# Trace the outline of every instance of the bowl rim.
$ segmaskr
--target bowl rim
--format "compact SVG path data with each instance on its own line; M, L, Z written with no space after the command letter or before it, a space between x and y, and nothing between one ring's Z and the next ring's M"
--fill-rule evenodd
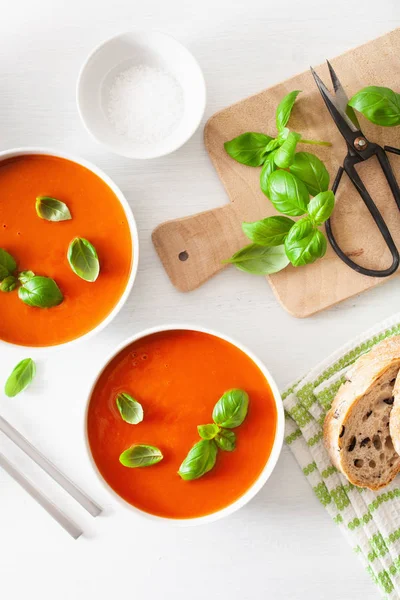
M195 57L189 49L175 37L171 35L156 29L134 29L120 32L104 40L94 47L86 57L80 69L77 80L76 87L76 103L78 112L82 123L87 131L93 139L107 149L117 155L132 159L143 160L158 158L168 155L174 152L184 145L194 134L198 128L204 115L207 97L206 85L204 75L199 63ZM101 140L94 131L88 124L85 118L81 105L81 98L82 84L86 69L95 55L112 42L127 35L134 36L144 36L155 35L161 38L165 38L175 43L180 50L190 56L193 62L194 70L202 88L201 106L197 119L193 121L192 127L188 129L187 134L180 139L168 149L162 152L147 153L144 157L134 152L125 152L117 150L115 146Z
M139 258L139 241L137 225L131 208L120 188L115 183L107 174L94 164L89 161L71 153L46 147L38 146L22 146L0 151L0 162L9 158L13 158L26 155L43 155L66 159L88 169L101 179L113 192L119 201L122 207L127 220L132 242L132 258L131 269L125 289L118 301L110 312L96 327L76 338L59 344L40 346L33 346L18 344L0 339L0 345L22 349L38 354L49 349L55 350L68 347L87 340L94 336L108 326L120 311L128 299L138 272Z
M274 379L265 365L253 352L235 339L213 329L197 325L193 323L171 323L151 327L140 331L126 339L102 360L102 364L99 371L90 385L90 389L87 395L84 416L83 429L86 451L90 462L102 486L118 501L119 505L124 507L145 519L165 525L172 525L182 527L192 526L214 522L234 513L246 504L260 491L271 475L278 461L283 445L285 419L282 398L277 385ZM120 496L107 482L100 472L93 458L88 438L87 428L89 407L93 391L98 381L106 367L121 351L134 342L152 334L174 330L195 331L215 336L231 344L240 350L252 360L264 375L271 389L277 413L277 418L274 442L269 456L263 469L257 478L244 494L232 503L225 507L208 515L186 519L163 517L149 513L131 504Z

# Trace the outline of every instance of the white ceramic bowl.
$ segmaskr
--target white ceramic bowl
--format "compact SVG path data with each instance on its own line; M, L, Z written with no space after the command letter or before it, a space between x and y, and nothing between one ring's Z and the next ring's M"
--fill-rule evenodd
M89 459L103 486L124 506L129 508L136 514L156 522L173 524L180 526L190 526L213 522L231 514L245 505L259 492L270 476L278 460L282 448L284 433L284 413L281 395L275 382L265 365L249 350L238 342L216 331L189 324L172 324L147 329L138 333L126 340L115 349L105 360L98 375L92 385L88 396L84 420L84 435ZM172 330L186 330L202 332L222 339L235 346L245 354L256 364L267 380L273 395L277 412L277 420L275 437L272 449L264 468L258 477L243 495L231 504L226 507L211 514L196 518L184 519L176 519L158 516L145 512L129 503L119 496L107 483L98 469L91 452L88 440L87 427L88 411L92 394L97 382L107 365L125 348L134 342L144 337L157 333Z
M77 105L82 120L88 131L100 142L116 153L130 158L145 159L159 157L170 153L182 146L193 134L200 124L205 109L206 95L204 78L201 69L192 54L175 39L163 33L148 31L134 31L118 35L104 42L92 52L82 67L77 84ZM106 104L111 83L117 75L128 67L145 65L162 69L170 73L182 87L184 104L184 111L182 119L176 129L166 138L156 142L146 143L132 140L117 133L107 117Z
M102 330L111 322L121 309L128 297L132 288L138 270L139 254L138 232L135 220L130 207L122 192L111 179L111 178L93 164L79 157L61 152L52 149L40 147L21 147L0 152L0 162L6 159L20 156L36 154L48 155L65 159L78 164L86 168L91 171L101 179L114 193L121 204L125 214L131 235L133 252L133 260L130 275L124 292L117 303L107 317L94 328L85 334L73 340L56 345L48 346L52 348L66 347L76 343L76 342L86 340ZM43 346L33 347L23 346L0 340L0 344L22 348L31 349L34 353L39 353L49 347Z

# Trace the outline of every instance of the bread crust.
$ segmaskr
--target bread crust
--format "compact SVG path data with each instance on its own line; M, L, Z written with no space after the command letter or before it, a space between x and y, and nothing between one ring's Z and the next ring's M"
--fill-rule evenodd
M344 474L351 483L360 487L366 487L372 490L377 490L389 484L400 470L400 460L399 460L389 478L382 482L372 481L360 481L344 467L343 441L340 436L342 429L346 424L352 412L357 408L357 404L386 372L395 368L398 372L400 368L400 336L396 336L380 342L367 354L360 357L348 371L346 375L347 381L340 388L325 419L323 428L324 442L332 462L335 467ZM398 455L400 448L400 380L397 376L399 393L396 409L397 420L390 427L397 431L396 438L399 444L394 444Z

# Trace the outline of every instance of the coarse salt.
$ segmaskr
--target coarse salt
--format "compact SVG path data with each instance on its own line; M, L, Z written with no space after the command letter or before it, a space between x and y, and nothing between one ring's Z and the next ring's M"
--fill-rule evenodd
M159 142L168 137L178 126L182 118L184 107L182 88L172 75L162 69L145 65L139 65L130 67L116 75L109 88L106 111L108 119L118 134L131 139L136 142L149 143Z

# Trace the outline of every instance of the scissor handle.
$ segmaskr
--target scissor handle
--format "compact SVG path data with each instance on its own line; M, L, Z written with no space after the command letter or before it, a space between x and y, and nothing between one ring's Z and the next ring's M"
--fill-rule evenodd
M367 207L392 255L392 263L390 267L382 270L369 269L357 264L346 255L339 246L333 234L330 219L326 223L326 230L327 236L334 250L341 259L351 268L357 272L372 277L386 277L392 275L398 268L400 259L399 254L389 230L379 210L375 204L355 168L355 165L364 160L357 155L348 154L345 159L343 166L339 170L332 187L332 190L335 194L344 171L346 172ZM385 152L380 145L369 143L369 156L376 155L387 180L399 210L400 208L400 190L389 161Z

